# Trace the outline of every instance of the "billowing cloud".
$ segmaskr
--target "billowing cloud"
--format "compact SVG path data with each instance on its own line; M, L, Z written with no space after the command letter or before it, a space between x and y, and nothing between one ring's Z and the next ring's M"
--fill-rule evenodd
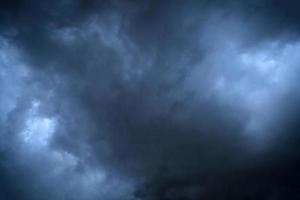
M19 199L41 200L56 199L154 200L205 199L299 199L299 153L298 143L299 95L298 88L299 82L300 58L297 54L300 48L297 6L297 1L270 0L241 2L232 0L224 1L158 1L154 0L132 1L68 1L58 0L52 1L17 0L0 3L1 38L0 44L0 200Z

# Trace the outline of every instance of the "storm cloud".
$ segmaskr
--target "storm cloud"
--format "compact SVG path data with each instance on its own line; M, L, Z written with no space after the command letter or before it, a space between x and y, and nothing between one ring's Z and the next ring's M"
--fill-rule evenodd
M24 0L12 0L0 2L0 200L48 200L52 199L85 200L140 200L257 199L271 200L300 198L299 145L300 94L298 88L300 84L300 49L299 2L278 0L245 1L225 0L173 1L143 0L139 1L103 0L56 0L52 1Z

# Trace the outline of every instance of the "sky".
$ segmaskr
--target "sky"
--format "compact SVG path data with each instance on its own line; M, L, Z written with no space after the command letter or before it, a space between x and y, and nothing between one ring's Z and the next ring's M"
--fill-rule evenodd
M296 0L163 0L2 0L0 4L0 200L7 200L247 200L291 200L300 199L300 36L300 2Z

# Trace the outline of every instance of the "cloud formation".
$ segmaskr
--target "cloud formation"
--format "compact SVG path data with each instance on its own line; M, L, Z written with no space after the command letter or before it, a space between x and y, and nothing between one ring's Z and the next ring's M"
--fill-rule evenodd
M58 0L52 1L15 0L0 2L0 195L0 199L9 200L88 199L125 200L236 199L296 199L300 197L299 184L299 147L298 125L300 110L298 86L299 82L300 58L297 54L300 48L297 1L270 0L241 2L232 0L220 1L162 1L150 0L134 1Z

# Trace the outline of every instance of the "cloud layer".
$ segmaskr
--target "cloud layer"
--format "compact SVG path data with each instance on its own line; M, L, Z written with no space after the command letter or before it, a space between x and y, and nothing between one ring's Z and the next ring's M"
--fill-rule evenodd
M240 199L296 199L300 197L299 184L299 138L300 94L298 90L299 82L300 58L298 54L300 48L298 14L297 9L300 5L297 1L270 0L241 2L232 0L220 1L158 1L154 0L130 1L58 0L52 1L14 0L0 2L0 186L0 199L9 200L88 199L123 200Z

